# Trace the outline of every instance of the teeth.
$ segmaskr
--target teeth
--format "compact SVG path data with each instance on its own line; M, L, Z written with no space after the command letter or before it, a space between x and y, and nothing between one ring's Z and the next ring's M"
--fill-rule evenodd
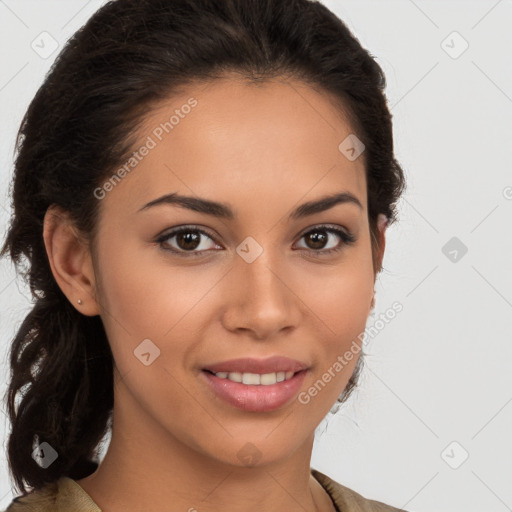
M246 373L230 372L218 372L214 374L219 378L226 379L226 378L232 381L249 385L270 385L287 380L293 377L294 373L292 370L287 372L277 372L265 374Z
M244 384L253 385L257 385L261 384L261 377L259 374L247 373L243 373L242 376L242 381ZM271 374L270 377L272 377ZM228 378L230 377L229 375Z
M243 375L240 373L239 373L232 372L227 375L227 378L235 382L241 383L243 379Z

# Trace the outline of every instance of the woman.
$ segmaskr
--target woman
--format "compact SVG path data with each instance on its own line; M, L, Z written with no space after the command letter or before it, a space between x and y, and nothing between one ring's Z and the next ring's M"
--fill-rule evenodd
M373 301L375 278L381 269L387 225L396 219L396 203L404 187L403 171L393 155L392 125L384 94L385 80L381 69L338 18L320 3L304 0L119 0L106 3L68 42L29 107L20 129L13 187L14 215L3 248L19 266L24 255L29 261L27 276L36 302L15 336L10 353L12 376L8 391L8 410L12 424L7 453L11 475L22 495L12 501L7 511L36 510L133 511L137 510L396 511L393 507L362 496L309 466L315 429L336 401L343 403L356 385L362 362L361 338ZM110 432L112 440L100 465L98 455L103 437Z

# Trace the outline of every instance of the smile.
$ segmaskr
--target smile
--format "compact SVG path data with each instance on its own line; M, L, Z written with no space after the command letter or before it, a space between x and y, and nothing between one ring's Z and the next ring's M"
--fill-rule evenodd
M276 410L289 404L296 396L300 390L308 370L269 373L264 374L229 372L214 372L203 369L200 373L210 392L216 397L235 408L250 412L268 412Z

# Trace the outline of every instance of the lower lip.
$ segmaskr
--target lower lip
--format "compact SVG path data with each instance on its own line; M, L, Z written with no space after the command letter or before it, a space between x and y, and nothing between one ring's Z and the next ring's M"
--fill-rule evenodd
M248 385L241 383L234 382L228 379L219 378L213 374L203 370L202 374L206 377L207 381L216 394L222 398L231 405L237 408L245 411L258 412L266 412L275 410L283 406L291 400L298 392L304 380L307 370L297 372L291 379L270 385Z

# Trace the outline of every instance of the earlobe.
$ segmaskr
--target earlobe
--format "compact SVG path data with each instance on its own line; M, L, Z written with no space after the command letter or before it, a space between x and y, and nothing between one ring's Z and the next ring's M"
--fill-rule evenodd
M99 309L95 297L95 279L89 247L80 236L78 231L72 222L67 212L57 206L53 205L48 208L44 218L43 237L52 273L59 287L74 307L83 314L89 316L99 315Z

